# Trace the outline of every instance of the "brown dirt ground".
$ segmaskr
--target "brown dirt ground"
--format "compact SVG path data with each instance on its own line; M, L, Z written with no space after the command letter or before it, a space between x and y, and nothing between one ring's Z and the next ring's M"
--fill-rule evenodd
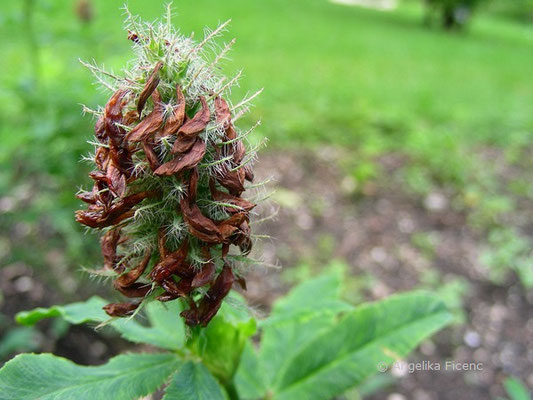
M252 271L249 277L248 296L252 305L265 306L288 288L284 276L290 276L290 270L303 261L312 266L312 272L318 272L333 257L343 259L349 267L348 286L360 293L348 297L369 300L376 300L397 292L420 288L437 290L448 282L468 282L463 294L464 321L446 329L424 344L408 358L408 362L430 361L444 366L446 361L483 363L482 371L420 371L404 374L397 368L394 372L397 382L369 398L396 400L406 399L429 400L486 399L504 395L501 383L506 376L514 375L533 385L533 293L527 293L513 276L509 277L504 286L495 286L488 281L486 271L477 258L484 245L482 237L467 225L466 214L453 210L451 195L444 190L431 193L425 198L409 194L395 174L402 161L401 157L390 155L379 160L384 168L383 178L356 191L337 166L337 160L345 156L328 148L318 152L295 153L292 157L271 154L263 157L257 167L262 177L273 176L281 196L273 197L284 199L277 218L262 225L261 231L276 239L265 241L260 250L267 264L280 264L284 269L259 268ZM431 249L415 245L416 235L432 237Z

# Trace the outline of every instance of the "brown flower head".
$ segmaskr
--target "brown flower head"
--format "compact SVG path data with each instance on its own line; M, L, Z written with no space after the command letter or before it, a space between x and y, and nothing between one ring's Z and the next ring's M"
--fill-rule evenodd
M224 28L224 24L197 43L175 31L168 20L154 25L142 23L130 14L127 21L128 36L137 57L122 77L114 76L90 65L91 71L113 92L104 108L96 112L94 170L89 176L94 182L91 190L79 193L77 197L87 204L87 208L76 212L76 221L102 232L101 245L105 269L116 272L112 286L125 297L135 299L132 303L113 303L103 308L111 316L130 316L142 301L152 300L167 301L183 298L189 307L182 314L188 325L208 325L236 280L245 288L244 279L236 261L245 258L251 248L250 212L255 208L255 203L242 197L248 183L253 180L252 164L256 149L248 150L244 142L249 131L244 133L235 127L233 119L247 109L248 98L232 107L225 96L238 77L227 80L219 78L217 65L231 46L232 42L210 58L207 44L217 37Z

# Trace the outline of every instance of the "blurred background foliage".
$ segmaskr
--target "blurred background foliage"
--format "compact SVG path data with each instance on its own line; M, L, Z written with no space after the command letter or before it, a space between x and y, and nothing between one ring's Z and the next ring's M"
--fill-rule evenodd
M332 154L327 158L339 168L342 178L338 185L354 205L372 195L374 186L394 179L408 195L422 200L429 210L439 209L439 193L445 193L450 209L465 217L465 227L473 231L482 248L479 257L490 283L505 286L510 276L518 278L524 288L533 288L531 201L532 197L533 81L533 1L525 0L455 1L400 1L394 10L387 12L318 0L266 1L226 0L175 0L175 24L185 33L195 31L199 38L204 26L213 27L231 17L229 38L238 38L227 67L228 74L243 66L245 75L233 98L266 86L243 125L262 118L260 134L269 138L268 154L290 155L301 150ZM91 75L78 60L94 61L118 72L130 56L130 47L122 26L122 0L23 0L0 5L0 233L0 262L8 278L10 269L20 268L38 276L53 291L49 301L80 298L96 289L79 268L96 266L100 260L97 239L75 224L73 214L80 202L73 197L79 187L88 183L88 166L79 161L89 151L94 121L81 113L81 103L91 107L105 104L108 94L96 89ZM442 290L457 313L458 321L465 321L460 300L469 289L465 278L444 282L438 272L428 271L419 280L423 287ZM469 7L468 23L452 33L442 28L442 18L428 25L428 14L453 2L453 7ZM412 245L429 261L434 259L439 236L424 232L411 236ZM161 15L164 1L128 0L129 8L149 20ZM275 198L284 208L298 208L304 200L297 189L281 188ZM284 275L285 283L304 279L313 269L310 255ZM319 232L319 262L336 256L333 238L327 232ZM365 290L376 286L375 278L363 274L352 282L352 298L361 299ZM9 343L34 343L35 332L25 330L9 336ZM382 161L391 155L402 160L391 172ZM0 327L4 333L11 329L7 316L0 319ZM4 308L8 315L21 308L14 304ZM319 202L310 208L321 214ZM2 356L11 353L0 345ZM10 304L6 294L1 302Z
M463 191L464 205L482 213L477 217L482 224L496 223L500 214L513 207L513 198L501 199L507 189L530 196L531 188L526 181L513 180L511 188L500 188L495 164L482 160L485 145L503 149L506 163L521 163L533 130L531 71L533 67L531 27L506 18L521 9L519 20L529 8L528 1L491 2L464 35L448 34L422 26L424 9L419 2L405 1L395 12L383 13L361 8L348 8L317 0L302 2L247 2L235 0L222 3L202 0L176 2L176 24L186 33L232 18L231 35L238 38L229 69L244 66L244 83L235 98L254 88L267 87L247 120L261 118L267 122L260 131L270 139L270 149L336 144L352 150L357 156L344 163L355 180L362 182L378 178L380 167L372 161L385 152L400 151L412 159L402 172L413 191L428 192L434 184L450 184ZM130 48L122 28L121 1L68 1L26 0L2 4L0 27L2 36L0 134L3 143L0 151L2 203L2 228L15 227L14 235L31 236L36 242L32 252L2 248L4 259L30 258L36 264L46 261L37 248L53 248L54 234L62 235L57 244L66 243L67 256L85 263L94 249L73 222L72 213L78 203L71 194L86 181L87 167L79 162L82 155L88 153L93 121L81 115L81 103L93 106L104 104L107 97L93 86L93 78L77 60L93 60L117 71L128 60ZM129 1L131 9L151 19L159 16L163 2Z

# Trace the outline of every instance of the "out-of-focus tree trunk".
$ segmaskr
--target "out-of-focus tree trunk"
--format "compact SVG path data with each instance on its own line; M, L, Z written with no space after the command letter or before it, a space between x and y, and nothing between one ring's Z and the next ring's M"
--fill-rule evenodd
M443 26L446 30L450 30L455 28L457 24L457 22L455 18L455 11L454 7L444 7L442 11L442 22Z

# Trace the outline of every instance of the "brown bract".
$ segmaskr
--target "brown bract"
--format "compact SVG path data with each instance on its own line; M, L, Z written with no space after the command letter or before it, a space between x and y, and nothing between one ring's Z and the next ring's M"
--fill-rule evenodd
M86 211L76 211L76 219L78 222L93 228L102 228L116 224L133 215L130 209L144 199L154 194L153 192L141 192L126 197L117 201L110 207L91 207Z
M203 96L200 96L202 107L193 117L193 118L185 122L180 128L178 132L178 136L181 135L187 137L196 136L203 131L206 127L210 120L210 115L209 108L205 99Z
M154 96L154 94L158 93L156 89L153 93L152 97L154 101L154 108L150 114L149 114L137 125L127 134L126 139L131 142L139 142L145 140L149 137L157 132L160 128L163 123L164 109L160 101L158 101L160 95Z
M159 263L155 265L150 275L151 279L156 282L160 283L175 273L181 270L182 271L188 270L190 267L185 265L188 252L188 248L189 244L187 240L184 241L178 250L167 255L163 254L163 257Z
M159 61L154 68L145 85L141 93L140 93L137 105L137 112L139 116L141 115L146 102L158 85L160 80L159 77L159 72L163 65L162 61Z
M217 96L214 101L216 118L216 122L222 125L226 129L231 123L231 113L228 105L226 101L221 97ZM233 138L227 138L230 139L235 139Z
M221 305L223 300L229 292L235 279L231 267L225 265L213 285L202 299L197 308L192 308L189 310L183 311L181 314L185 319L188 325L193 326L200 325L205 327L217 312Z
M257 205L247 200L237 196L235 196L217 189L214 180L210 180L210 191L212 196L214 200L224 203L233 204L235 207L229 206L224 207L225 211L232 214L242 211L250 211Z
M193 145L196 141L196 137L194 136L188 137L182 136L178 136L173 144L172 153L176 154L177 153L183 153L188 151Z
M151 255L151 251L147 250L144 257L138 265L138 266L129 270L128 272L121 275L115 280L115 285L123 287L128 287L134 284L141 276L144 272L150 260Z
M174 159L162 165L153 172L157 175L164 175L169 176L180 172L185 169L189 169L195 167L202 159L206 151L206 143L200 139L197 138L194 144L188 152L179 155Z
M173 108L171 115L167 119L164 129L164 134L168 135L176 133L183 123L185 116L185 107L186 105L184 96L179 85L176 87L177 99L177 104Z
M195 276L191 284L192 288L196 288L201 287L211 282L215 275L215 266L214 262L208 259L199 272Z
M107 181L109 188L115 196L120 197L124 197L126 190L126 178L124 174L116 167L114 163L111 163L108 167L107 171L107 175L108 181Z
M231 170L226 166L225 168L217 178L217 180L224 188L228 189L229 193L235 196L240 196L243 191L245 190L244 185L245 176L245 172L243 168L235 169Z
M104 111L104 122L105 136L116 146L120 147L124 134L124 130L116 123L122 123L122 111L125 104L126 95L130 92L124 89L118 89L112 96L106 105Z
M137 309L140 303L111 303L103 307L104 311L111 317L122 317L130 315Z
M144 153L152 171L155 171L160 165L159 159L155 151L153 142L149 141L144 141L142 144L143 149Z
M184 219L188 226L189 232L194 236L207 243L222 243L222 236L216 224L210 219L204 216L196 204L191 204L188 198L184 197L180 202L181 211Z
M115 290L116 289L125 296L129 298L138 298L145 297L149 293L150 293L152 288L150 284L145 283L137 282L127 287L121 286L115 282L114 283Z
M104 267L108 269L115 269L120 259L117 255L117 245L120 238L120 229L112 229L103 236L101 240L101 249L104 260ZM122 269L118 272L123 272L123 266Z

